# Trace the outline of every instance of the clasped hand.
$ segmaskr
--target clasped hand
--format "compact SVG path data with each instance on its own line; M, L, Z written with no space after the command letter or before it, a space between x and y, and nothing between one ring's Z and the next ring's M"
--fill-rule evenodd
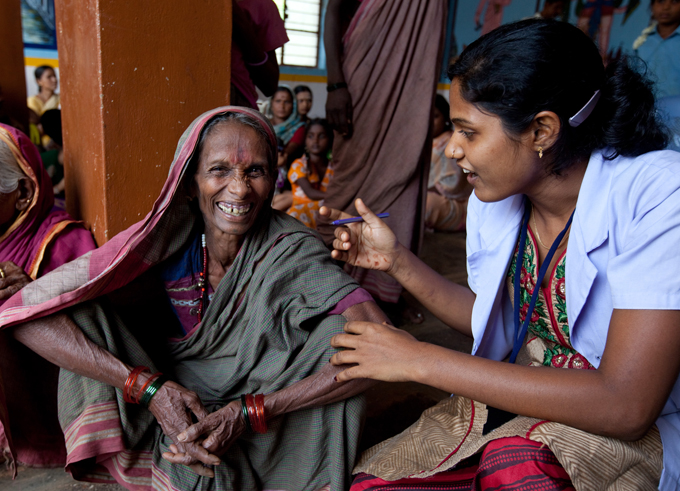
M168 447L170 451L163 454L163 458L172 463L187 466L200 475L214 478L214 471L209 466L217 465L221 462L220 457L243 432L245 427L241 414L241 401L234 401L209 415L196 394L173 382L166 382L159 390L152 400L148 409L153 413L165 434L175 442ZM189 414L194 414L199 421L193 425Z

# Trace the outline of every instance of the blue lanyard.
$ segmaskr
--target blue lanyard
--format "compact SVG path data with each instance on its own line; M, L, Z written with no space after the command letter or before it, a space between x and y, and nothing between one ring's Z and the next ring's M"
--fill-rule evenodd
M532 295L527 313L523 324L520 327L520 302L521 298L520 289L520 278L525 249L529 218L531 213L531 208L525 200L525 211L523 219L514 275L514 310L515 340L513 349L509 361L510 363L514 363L523 344L538 296L543 279L555 253L571 224L575 210L572 213L565 227L562 231L556 238L551 247L540 268L536 286Z

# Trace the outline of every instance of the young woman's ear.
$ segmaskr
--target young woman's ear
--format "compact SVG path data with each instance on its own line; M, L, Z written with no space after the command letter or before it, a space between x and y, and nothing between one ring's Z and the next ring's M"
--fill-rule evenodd
M532 135L533 138L531 143L537 152L540 148L546 150L553 146L558 139L561 127L561 123L557 114L551 111L542 111L535 116L531 125Z

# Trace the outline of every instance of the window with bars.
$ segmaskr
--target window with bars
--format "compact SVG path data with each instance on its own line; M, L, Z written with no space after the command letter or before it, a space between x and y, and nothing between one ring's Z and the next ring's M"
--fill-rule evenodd
M310 67L318 67L319 44L321 21L321 0L274 0L284 21L285 26L290 41L276 51L279 65Z

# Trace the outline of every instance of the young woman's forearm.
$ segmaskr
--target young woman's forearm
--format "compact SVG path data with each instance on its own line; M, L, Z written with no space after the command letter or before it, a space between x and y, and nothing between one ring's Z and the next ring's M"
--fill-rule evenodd
M663 335L665 325L669 327L680 320L680 313L672 311L615 311L605 353L597 370L560 369L549 367L529 367L494 361L449 350L438 346L422 343L417 349L417 360L411 360L414 381L424 383L517 414L558 422L597 434L628 440L640 439L657 419L671 391L680 369L680 362L675 354L680 347L680 335ZM659 329L649 329L648 335L640 334L640 325L655 323Z
M451 282L437 273L401 244L398 258L390 273L393 277L425 307L444 323L464 334L471 336L471 323L472 309L475 299L475 295L469 288Z

